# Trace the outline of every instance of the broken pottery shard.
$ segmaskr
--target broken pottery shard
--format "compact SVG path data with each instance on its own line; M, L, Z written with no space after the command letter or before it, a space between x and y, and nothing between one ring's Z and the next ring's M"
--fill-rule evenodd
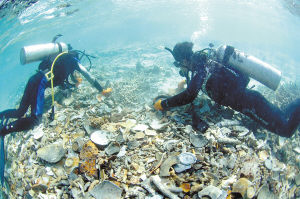
M260 189L258 194L257 199L277 199L277 197L269 190L268 185L263 185Z
M198 148L205 147L203 146L207 145L208 141L206 137L201 134L195 134L191 133L190 136L190 141L192 144L194 146Z
M180 162L180 163L175 165L174 168L177 173L179 173L191 168L191 165L195 163L196 163L197 159L195 155L191 153L187 152L183 152L185 153L181 153L178 157L178 158Z
M298 154L300 154L300 148L298 147L297 147L292 150Z
M237 139L226 137L221 137L217 138L218 143L225 144L229 144L236 145L241 144L241 141Z
M32 134L34 139L37 140L38 140L42 137L43 137L44 134L43 127L42 125L39 126L33 129Z
M154 130L146 129L145 132L146 135L149 136L153 136L157 135L156 131Z
M122 189L118 187L118 186L113 183L109 181L106 180L101 183L95 186L93 190L90 191L90 194L97 199L121 199Z
M117 142L113 142L109 144L109 145L105 150L105 151L107 155L111 155L116 154L120 152L120 146Z
M174 164L174 169L176 173L180 173L191 168L191 165L177 164L175 166Z
M125 156L126 152L126 150L127 146L125 145L121 147L119 153L118 152L117 157L121 157Z
M296 185L299 186L300 184L300 174L298 174L295 178Z
M170 175L169 171L172 166L176 164L179 164L180 162L178 158L178 156L171 156L169 157L163 162L161 166L160 173L159 175L162 177L170 176Z
M81 148L82 149L84 142L85 141L81 138L78 138L72 142L72 150L76 152L80 152Z
M191 153L187 152L183 153L182 152L179 156L178 154L178 158L180 162L180 163L175 165L174 168L177 174L178 173L179 173L191 168L192 166L192 164L196 163L197 159L195 155Z
M37 152L38 157L50 163L55 163L59 161L64 157L65 153L65 151L61 142L57 143L55 143L39 149Z
M161 193L171 199L178 199L180 198L176 195L170 192L167 187L163 184L162 185L161 180L159 176L155 175L156 176L151 176L150 179L153 184L158 188Z
M207 187L202 190L203 191L198 192L198 197L201 199L203 198L207 198L207 196L211 199L226 199L227 194L228 193L214 186L211 185Z
M90 139L96 144L100 146L104 146L108 145L109 142L108 137L108 133L106 131L98 130L100 131L96 131L91 134Z
M83 125L84 128L88 135L90 135L92 130L91 129L90 124L88 120L84 120Z
M159 130L166 126L168 123L161 123L161 122L157 120L153 120L150 125L151 128L155 130Z
M148 127L148 126L144 124L138 124L131 130L138 131L144 131L149 128Z
M221 127L236 126L240 125L239 121L235 120L226 120L226 119L216 124L216 126Z
M234 183L232 189L232 193L238 193L244 198L248 197L247 196L247 191L250 186L251 186L251 182L247 179L245 178L241 178L236 182Z

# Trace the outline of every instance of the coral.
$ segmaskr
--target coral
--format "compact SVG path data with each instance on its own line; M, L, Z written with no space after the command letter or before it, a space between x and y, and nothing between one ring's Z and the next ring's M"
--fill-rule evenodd
M101 118L97 117L93 117L89 119L90 123L90 126L93 128L100 128L103 124L108 123L108 121L106 117L99 117Z
M80 153L80 157L79 155L81 161L80 166L80 172L87 174L89 176L97 178L98 177L96 165L96 161L98 153L98 150L96 146L92 141L87 141L89 142L85 143Z
M88 159L86 160L80 164L80 172L84 173L89 176L92 177L98 178L98 174L96 166L96 159Z

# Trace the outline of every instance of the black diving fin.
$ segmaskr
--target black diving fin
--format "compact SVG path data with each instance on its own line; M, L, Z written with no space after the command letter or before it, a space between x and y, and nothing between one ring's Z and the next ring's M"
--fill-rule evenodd
M5 163L5 157L4 142L4 136L1 136L0 134L0 178L2 187L4 187L4 179ZM2 129L4 125L3 126L3 121L2 119L0 126L1 130Z

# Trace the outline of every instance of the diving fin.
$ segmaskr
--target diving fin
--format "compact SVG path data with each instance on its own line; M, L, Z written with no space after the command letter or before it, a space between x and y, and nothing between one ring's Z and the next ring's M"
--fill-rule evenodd
M0 175L2 187L4 186L4 178L5 162L5 158L4 143L4 136L0 136Z
M0 178L2 187L4 187L4 178L5 162L5 158L4 141L4 136L0 135ZM4 118L2 118L1 121L0 125L0 129L2 129L7 124L8 120L7 119L4 123Z

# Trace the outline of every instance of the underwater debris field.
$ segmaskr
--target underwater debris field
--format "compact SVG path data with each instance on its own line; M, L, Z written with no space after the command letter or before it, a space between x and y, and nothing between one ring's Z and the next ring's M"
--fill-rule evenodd
M135 51L125 54L117 54L113 57L100 54L91 71L96 77L113 89L110 96L103 97L84 80L78 87L70 90L56 90L56 116L54 121L49 120L50 109L43 117L43 124L30 131L7 136L6 142L7 162L5 177L7 184L2 194L3 198L156 198L209 198L223 199L232 198L300 198L299 154L300 156L299 132L290 139L282 138L267 131L243 115L228 108L220 107L203 94L198 96L193 106L188 105L163 112L158 112L153 109L152 100L158 95L164 94L171 95L179 91L176 84L181 80L177 72L168 61L168 55L156 49L152 51L141 52L138 60L129 56L137 55ZM300 88L291 83L283 83L274 94L262 86L257 88L275 104L283 106L300 95ZM193 130L191 126L191 111L193 107L211 127L203 134ZM129 64L123 60L132 60Z

